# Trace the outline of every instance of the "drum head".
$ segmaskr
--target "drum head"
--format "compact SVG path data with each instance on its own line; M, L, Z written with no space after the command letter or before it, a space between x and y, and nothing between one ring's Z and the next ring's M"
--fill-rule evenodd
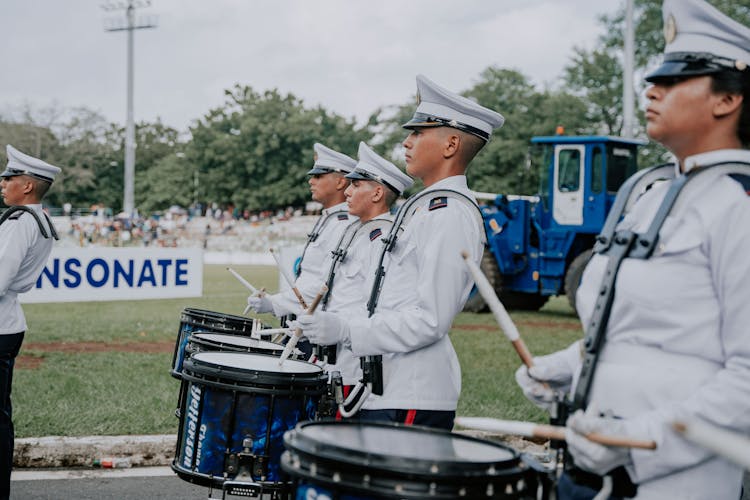
M211 344L232 346L241 348L270 351L281 353L285 346L244 336L212 333L197 333L192 335L192 339L196 339L203 340Z
M195 365L196 371L200 372L198 366L204 367L209 370L224 371L234 371L239 372L243 371L260 373L279 374L314 375L322 373L322 368L313 364L290 359L285 360L283 364L279 365L279 358L261 354L230 352L202 352L193 355L191 359Z
M519 462L519 454L512 449L499 444L448 432L417 427L383 423L362 424L346 422L308 422L299 425L285 436L285 443L288 449L310 454L320 458L387 471L428 476L471 476L489 471L512 467Z

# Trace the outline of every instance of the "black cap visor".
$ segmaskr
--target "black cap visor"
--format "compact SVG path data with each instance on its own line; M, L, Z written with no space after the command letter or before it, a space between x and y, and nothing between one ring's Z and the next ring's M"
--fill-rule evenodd
M24 175L40 180L51 183L53 182L53 179L34 173L28 172L24 170L17 169L6 167L6 170L0 173L0 177L4 178L17 176Z
M402 192L396 188L392 185L380 177L361 170L354 170L346 175L345 177L352 180L364 180L377 182L383 185L398 195Z
M486 132L475 127L452 120L437 117L422 113L416 112L410 121L402 125L402 128L410 130L418 128L428 128L445 126L454 128L469 133L478 137L485 141L485 142L489 140L489 134Z
M307 175L321 175L331 173L335 173L346 174L347 172L343 170L334 168L319 166L314 166L311 170L307 172Z
M675 53L665 54L663 63L654 71L645 77L646 82L655 83L671 78L691 77L715 74L726 71L738 71L734 65L734 61L707 53L699 53L683 52Z

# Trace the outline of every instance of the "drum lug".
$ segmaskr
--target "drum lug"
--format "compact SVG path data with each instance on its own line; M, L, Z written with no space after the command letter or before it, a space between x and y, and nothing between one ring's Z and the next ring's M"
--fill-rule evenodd
M252 454L251 450L252 440L246 438L243 442L243 451L238 453L228 453L225 464L225 471L227 475L234 476L236 481L242 477L246 477L252 481L254 478L258 478L262 481L266 479L266 474L265 470L266 462L266 457Z

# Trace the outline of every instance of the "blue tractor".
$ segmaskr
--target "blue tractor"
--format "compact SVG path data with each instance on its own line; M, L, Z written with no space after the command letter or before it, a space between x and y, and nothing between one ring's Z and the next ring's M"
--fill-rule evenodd
M490 201L481 207L489 239L481 266L506 309L539 310L551 296L565 294L575 310L575 294L584 268L591 256L595 238L602 228L617 191L624 181L637 170L637 147L644 145L642 141L605 136L557 136L534 137L531 141L530 157L532 168L540 168L540 188L537 196L495 195L477 193L477 198ZM478 293L472 293L465 307L468 311L486 311L486 305Z

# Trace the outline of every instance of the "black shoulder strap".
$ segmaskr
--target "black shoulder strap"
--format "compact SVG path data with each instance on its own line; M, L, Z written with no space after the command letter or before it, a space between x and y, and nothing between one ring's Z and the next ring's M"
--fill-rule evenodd
M32 209L26 206L20 205L22 206L10 206L0 217L0 226L15 213L24 212L30 213L34 218L40 230L41 235L46 239L50 239L50 236L37 213ZM52 236L55 240L59 239L52 223L46 213L44 213L45 218L49 226Z
M461 201L469 206L473 207L479 225L482 229L483 239L483 244L487 242L487 235L482 213L476 202L463 193L454 190L444 189L437 189L433 190L426 190L411 196L400 208L398 212L388 235L384 240L385 244L381 252L375 278L367 306L369 315L373 315L377 305L385 274L383 263L386 253L390 252L395 248L398 237L401 230L410 220L414 215L418 207L415 206L418 201L430 196L435 197L439 197L443 196Z
M332 253L332 262L328 274L327 284L328 290L321 302L321 305L325 311L335 283L335 275L340 265L346 258L348 250L351 245L358 235L367 230L373 230L379 229L384 230L394 222L392 220L383 218L374 218L363 223L355 222L349 225L340 239L336 249Z
M658 240L658 234L667 217L674 208L680 206L680 200L688 200L685 196L692 186L700 186L689 182L696 178L717 177L725 175L750 178L750 164L738 163L726 163L703 168L697 168L674 179L646 232L642 234L627 230L615 232L594 251L609 257L608 262L594 307L594 312L585 333L584 342L584 357L581 371L572 402L573 410L586 408L595 373L597 362L605 341L607 327L615 292L615 284L620 265L625 258L649 259L652 254ZM616 202L620 196L619 191Z
M642 170L628 178L618 191L614 203L596 240L594 251L600 253L606 250L611 243L617 224L640 196L657 181L671 179L675 177L676 168L674 164L668 163Z
M296 278L301 274L302 266L306 252L310 243L315 242L320 235L330 219L335 215L346 213L349 213L345 210L339 210L330 213L325 216L321 215L314 226L312 231L308 234L308 238L305 245L295 272Z

